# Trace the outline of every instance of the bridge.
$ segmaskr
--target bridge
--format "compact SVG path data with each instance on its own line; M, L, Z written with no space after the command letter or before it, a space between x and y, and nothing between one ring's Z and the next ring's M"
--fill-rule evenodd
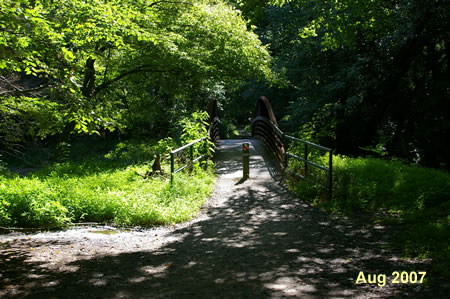
M168 269L164 276L153 278L150 282L157 287L148 293L168 294L172 297L231 298L245 298L251 296L259 298L333 298L354 297L358 298L387 297L398 292L399 285L389 284L380 287L376 284L355 285L355 281L361 271L374 268L392 270L397 266L395 260L388 258L381 248L386 236L384 229L372 230L360 229L361 223L353 223L326 215L301 200L286 188L286 176L306 180L312 167L325 173L329 179L324 188L327 200L331 200L332 166L332 150L285 134L279 127L269 102L264 96L257 101L255 117L252 123L251 139L220 139L216 102L212 100L209 106L210 124L208 132L210 139L217 145L214 157L217 177L214 191L202 209L201 215L187 225L176 229L172 235L176 240L158 251L151 263L155 265L169 262L175 266ZM196 157L192 148L207 141L203 138L172 152L172 158L186 150L191 161L198 161L203 155ZM320 165L308 159L311 148L330 156L328 165ZM248 143L250 148L250 177L246 179L243 172L243 143ZM290 148L292 143L303 150L302 156ZM176 169L172 165L172 172L189 167L188 163Z
M321 212L287 190L284 177L290 175L300 179L308 179L311 166L331 177L332 165L320 165L310 160L310 150L314 149L331 156L332 150L287 135L280 130L267 99L260 97L252 125L252 139L220 139L215 103L211 102L209 137L216 145L215 157L217 177L214 192L192 221L171 226L125 232L109 235L65 231L39 236L15 238L11 245L0 249L12 275L17 277L23 286L11 288L8 284L0 289L0 298L6 292L20 298L71 298L75 297L100 298L348 298L432 297L427 288L417 284L392 283L391 273L411 269L426 270L428 261L404 260L400 254L382 249L397 232L364 219L348 220ZM171 152L172 176L205 157L200 148L208 143L208 139L202 138ZM242 169L242 143L250 143L250 178L245 180ZM287 142L293 142L305 152L299 154ZM356 283L361 276L367 275L369 282ZM443 298L448 294L444 290L433 297ZM48 251L40 251L48 243L53 247ZM60 264L61 255L71 262ZM178 157L184 162L180 165L173 160Z
M249 167L252 180L264 177L268 180L267 174L271 174L271 178L281 179L281 175L301 180L309 180L322 189L327 199L332 199L332 164L333 150L286 134L278 127L278 123L269 100L263 96L258 99L255 111L255 117L252 122L251 139L220 139L219 127L220 123L216 100L210 100L208 107L209 121L208 136L210 141L216 145L216 151L215 160L218 165L219 178L225 170L242 183L246 178L246 173ZM207 157L207 153L195 156L194 149L203 143L207 145L208 139L204 137L183 146L171 152L171 179L178 172L186 168L192 167L193 163L197 162ZM321 153L328 155L328 165L322 165L311 160L311 148ZM311 167L326 173L326 182L317 182L317 176L311 174ZM243 158L242 145L248 143L250 147L250 159ZM186 162L175 168L175 158L181 154ZM189 151L188 160L185 151ZM300 147L301 157L297 152ZM288 150L289 146L295 150Z

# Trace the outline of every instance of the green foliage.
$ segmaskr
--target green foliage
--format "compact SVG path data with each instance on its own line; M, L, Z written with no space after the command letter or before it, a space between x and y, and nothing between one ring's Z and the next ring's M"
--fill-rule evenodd
M81 1L22 1L2 0L0 18L0 88L0 143L7 144L25 141L28 137L39 138L60 134L66 142L70 133L104 135L105 131L128 130L138 134L151 132L154 138L164 137L173 122L180 117L198 109L204 109L208 98L224 90L236 88L242 81L250 77L265 81L277 81L276 75L270 69L271 59L267 50L237 10L220 1L157 1L151 4L144 1Z
M1 175L0 180L0 226L36 227L49 228L62 227L71 222L90 221L112 223L129 226L149 226L163 224L170 224L187 220L195 215L212 189L214 178L211 172L202 170L191 174L179 173L171 187L168 176L142 177L149 169L148 163L142 162L153 153L154 146L136 142L119 143L112 153L114 160L103 159L97 155L92 156L83 161L70 160L52 165L25 177Z
M236 125L233 122L226 119L222 120L221 118L220 128L219 126L220 131L220 135L222 139L229 139L239 135L239 132Z
M214 143L210 139L208 135L208 129L209 125L207 121L209 118L209 114L204 111L200 112L193 112L190 118L185 118L180 121L180 125L182 126L183 130L180 138L183 144L188 143L201 138L207 137L206 142L206 146L202 143L197 143L194 147L194 156L201 154L206 153L208 157L212 157L214 150Z
M387 224L399 224L403 226L403 233L397 237L396 241L391 245L402 250L405 256L432 257L438 266L433 270L440 274L448 275L450 253L448 241L450 237L450 226L448 220L450 213L450 174L441 171L408 165L398 161L388 161L377 158L351 158L343 156L334 156L333 173L333 200L325 201L317 185L310 182L290 182L291 186L301 197L316 203L326 210L355 216L362 213L365 215L369 213L373 214L372 221ZM326 163L326 157L315 156L316 162Z
M59 104L46 99L33 98L29 97L21 97L17 98L13 97L8 97L6 98L2 98L2 102L0 106L0 134L4 136L5 141L12 143L21 141L27 136L32 136L35 138L41 138L50 134L56 130L60 130L62 127L62 120L60 115L58 115ZM19 119L23 122L18 121Z
M169 156L170 151L176 148L177 146L176 142L170 137L165 138L161 139L155 144L151 144L140 141L134 140L134 139L117 143L114 149L108 152L104 157L109 160L118 161L121 163L129 164L132 163L141 163L151 161L154 159L156 154L160 154L162 161L167 160Z
M59 226L63 226L69 221L67 208L62 205L59 196L59 191L52 186L48 186L44 183L36 180L23 180L16 176L11 178L2 177L1 191L1 199L2 225L9 226L19 225L25 227L33 227L40 226L46 228Z
M143 143L136 140L132 140L118 143L113 150L106 154L105 157L110 160L120 161L128 164L149 161L153 160L154 156L156 153L155 147L149 144Z
M182 128L182 133L180 139L183 144L188 143L203 137L207 136L207 129L208 125L207 120L209 116L207 112L203 111L204 112L196 112L192 113L190 117L186 117L180 120L179 124Z
M402 211L402 213L411 213L425 209L439 207L445 208L450 197L450 177L448 173L416 166L410 166L398 161L387 161L377 158L351 158L343 156L333 156L333 201L329 202L330 207L343 211L347 210L347 205L349 212L357 210L371 210L382 208L394 211ZM328 155L314 157L311 153L308 158L323 165L328 165ZM438 213L437 217L447 216L449 212L444 209Z
M131 140L123 141L113 145L109 142L98 137L96 142L93 138L77 140L71 155L66 155L63 162L55 163L25 177L0 173L0 213L0 226L40 227L45 228L62 227L71 222L88 221L116 223L122 225L138 225L147 226L185 221L196 213L210 192L213 184L213 174L195 165L191 174L179 173L172 186L164 172L168 173L167 154L178 146L172 138L168 137L155 142ZM207 135L206 120L208 116L206 112L195 112L189 117L184 118L179 122L181 134L180 140L181 144ZM162 174L152 173L150 164L157 153L161 154ZM205 153L205 146L195 147L195 154ZM78 154L83 159L74 159Z
M168 160L170 156L170 151L171 151L176 148L177 145L176 144L174 140L170 137L166 137L158 141L157 145L154 146L155 151L161 155L161 159L164 160Z
M185 149L175 154L174 159L176 169L177 168L191 162L189 160L195 159L202 155L206 154L206 158L211 158L213 155L215 146L208 136L208 129L209 125L206 120L209 119L208 113L203 111L193 112L189 117L182 118L178 123L181 133L180 138L180 142L182 146L192 142L197 141L202 138L205 138L204 141L200 141ZM213 162L204 159L195 165L190 166L195 168L201 164L207 166Z
M384 160L373 158L359 158L353 159L345 157L336 156L334 160L335 171L336 201L341 202L352 199L358 199L360 203L361 208L384 207L389 207L389 209L407 211L415 211L438 206L445 204L450 196L450 178L447 173L435 170L420 167L408 166L400 162L392 161L387 164ZM446 211L444 210L438 214L447 216Z
M274 68L285 74L290 82L288 88L271 88L251 81L238 92L235 108L245 101L234 115L238 117L245 113L250 116L255 106L245 104L263 94L270 99L285 132L298 132L298 128L306 124L311 129L309 137L324 145L336 149L338 153L356 156L365 153L367 149L374 149L384 156L401 158L408 162L438 168L449 169L450 162L444 141L450 139L450 121L445 111L449 111L449 69L448 40L450 3L442 0L424 2L415 0L407 1L387 1L383 0L367 1L351 0L335 1L299 0L287 1L236 1L246 9L257 7L259 18L254 19L260 39L268 45L274 59Z

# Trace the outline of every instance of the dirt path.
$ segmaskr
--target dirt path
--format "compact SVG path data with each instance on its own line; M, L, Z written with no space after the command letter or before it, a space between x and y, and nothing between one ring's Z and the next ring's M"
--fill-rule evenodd
M251 168L249 180L241 182L241 140L226 140L221 142L217 157L218 177L214 193L197 218L190 222L175 226L106 234L98 233L103 227L82 227L66 231L26 235L22 234L0 235L0 296L11 296L35 298L60 298L71 297L106 298L273 298L296 297L306 298L341 297L369 298L388 297L446 297L444 291L430 289L419 284L393 284L391 273L395 271L426 271L429 267L427 261L404 260L381 249L393 233L380 225L362 225L333 218L318 211L289 193L277 179L276 171L271 165L259 141L251 140ZM386 285L382 287L377 284L354 284L360 271L369 274L387 274Z

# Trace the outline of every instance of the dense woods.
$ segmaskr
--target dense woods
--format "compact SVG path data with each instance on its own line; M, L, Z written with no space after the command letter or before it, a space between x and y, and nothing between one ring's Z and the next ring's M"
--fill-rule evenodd
M354 155L366 154L394 157L431 167L448 169L450 164L445 145L449 138L450 122L447 115L450 110L449 65L449 21L450 5L448 1L383 0L371 1L348 0L342 1L153 1L23 1L1 0L0 71L0 133L1 155L15 155L18 145L51 137L58 143L65 145L71 134L104 134L108 131L118 130L125 135L143 133L165 137L180 118L206 106L207 100L213 97L218 99L225 121L247 125L252 115L256 99L263 94L271 100L285 130L334 148L340 153Z
M450 120L448 116L450 97L449 43L450 39L450 1L381 0L373 1L345 0L341 1L288 1L282 6L273 6L266 1L242 1L241 8L258 28L257 32L264 43L268 44L275 61L274 68L285 75L289 82L288 88L269 88L258 83L248 83L235 100L235 105L242 101L254 101L261 94L266 95L271 101L283 127L287 130L336 149L338 153L355 155L366 154L387 157L397 157L407 161L432 167L449 169L450 165L446 144L450 137ZM250 110L241 115L241 120L251 116Z
M16 146L26 141L44 139L52 136L60 143L67 142L71 134L94 134L103 135L108 131L119 130L125 134L145 132L164 137L179 119L199 109L205 109L209 98L220 95L225 90L232 90L242 81L251 77L271 81L277 80L270 69L270 55L239 13L227 4L216 1L25 1L1 0L0 24L0 91L0 141L3 154L13 154Z

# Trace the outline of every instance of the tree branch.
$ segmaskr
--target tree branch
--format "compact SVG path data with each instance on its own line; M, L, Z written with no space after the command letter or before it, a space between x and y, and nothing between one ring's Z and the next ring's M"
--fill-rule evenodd
M165 69L167 70L159 69L154 69L154 65L142 65L135 68L125 72L110 80L106 81L100 85L96 88L93 94L93 96L97 95L99 92L108 87L112 84L130 75L139 73L143 73L160 72L158 73L170 72L175 70L177 69Z
M159 4L163 4L167 3L172 4L180 4L193 5L192 3L180 1L167 1L161 0L163 1L157 1L150 4L149 7L150 8Z
M30 93L32 93L40 91L48 87L49 85L48 83L35 88L27 89L24 90L10 82L10 81L3 76L0 76L1 80L2 79L9 85L14 89L12 90L8 90L1 92L0 91L0 96L9 95L13 95L17 94L22 95Z

